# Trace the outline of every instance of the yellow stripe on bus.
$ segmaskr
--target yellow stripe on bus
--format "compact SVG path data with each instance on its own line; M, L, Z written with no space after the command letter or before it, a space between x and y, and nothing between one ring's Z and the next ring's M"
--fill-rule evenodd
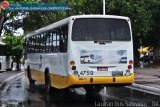
M72 85L80 85L95 84L105 84L103 85L112 84L130 84L134 82L134 74L129 75L131 76L114 77L115 79L115 81L113 81L113 77L97 77L99 76L94 77L88 77L82 76L78 77L73 75L65 76L64 76L53 74L50 73L51 81L51 86L56 88L61 89L66 88ZM32 75L32 79L35 80L39 81L39 82L44 84L45 82L44 76L44 72L34 70L33 69L31 73ZM91 82L91 78L92 78L93 82Z
M69 81L69 83L70 85L75 84L107 84L105 85L110 84L120 84L127 83L125 84L129 83L127 84L135 82L134 81L134 74L129 75L131 76L124 76L118 77L114 77L115 78L115 82L113 81L113 77L106 77L107 76L103 77L95 77L97 76L93 77L75 77L74 75L70 75L68 79ZM93 82L90 81L91 78L93 78Z

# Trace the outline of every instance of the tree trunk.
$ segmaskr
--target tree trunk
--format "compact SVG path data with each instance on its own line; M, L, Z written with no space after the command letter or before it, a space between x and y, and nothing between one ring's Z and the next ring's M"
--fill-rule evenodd
M5 15L6 14L2 13L1 7L0 9L0 36L1 36L3 28L4 23L9 19L9 17L5 17Z
M20 61L17 61L16 64L16 70L19 71L21 70L20 65L19 67Z
M10 61L10 56L6 56L6 63L7 61L6 65L7 69L10 69L11 68Z
M3 25L4 20L4 16L0 13L0 36L1 36Z

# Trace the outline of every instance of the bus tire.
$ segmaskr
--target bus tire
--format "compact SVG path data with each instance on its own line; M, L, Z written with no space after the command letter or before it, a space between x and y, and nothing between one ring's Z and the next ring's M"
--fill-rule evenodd
M46 68L45 71L45 89L47 93L50 93L51 87L51 81L50 77L49 68Z
M30 66L27 66L27 75L31 89L32 88L35 86L35 80L32 79L31 73Z

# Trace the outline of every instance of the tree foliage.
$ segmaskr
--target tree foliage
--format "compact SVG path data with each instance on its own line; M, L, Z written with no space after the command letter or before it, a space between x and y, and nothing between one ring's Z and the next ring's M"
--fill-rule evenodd
M159 21L160 17L160 1L158 0L153 0L151 4L150 3L150 8L152 15L152 19L150 23L151 23L151 29L147 34L145 39L144 37L145 45L149 45L148 44L156 48L159 47L160 47L160 19Z
M35 30L48 25L55 22L56 21L60 20L66 17L67 15L67 11L47 11L43 12L27 12L26 16L23 21L23 28L25 32L26 35L27 33ZM65 3L68 1L66 0L43 0L40 2L55 3ZM37 0L34 1L37 2Z
M2 9L0 9L0 36L4 36L1 34L5 32L8 33L12 35L16 32L15 31L21 27L22 27L22 19L17 18L20 16L22 16L23 12L19 13L20 12L14 12L6 11ZM20 2L23 0L13 0L14 3ZM0 2L1 4L1 0Z
M12 60L17 63L17 70L19 70L19 65L21 57L22 58L23 44L22 46L23 42L23 36L18 36L6 35L4 39L3 38L3 42L7 43L6 44L6 48L5 52L7 56L12 56Z

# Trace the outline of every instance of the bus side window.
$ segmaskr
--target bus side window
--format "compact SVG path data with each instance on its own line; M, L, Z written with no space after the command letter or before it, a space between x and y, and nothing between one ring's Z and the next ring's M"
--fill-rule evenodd
M60 52L67 52L67 48L68 36L68 25L64 25L66 26L62 26L60 32L61 30L60 35Z
M23 51L24 59L27 59L28 45L28 42L25 38L23 45L24 49L23 47Z
M29 38L28 43L28 53L31 53L31 47L32 43L31 38Z
M47 31L45 38L46 36L46 40L45 43L46 41L45 45L46 43L45 48L45 52L48 53L49 53L50 39L49 41L50 37L50 33L48 32Z
M49 44L50 52L55 53L59 51L59 32L58 28L54 28L56 29L51 29L53 30L49 32L52 32L50 33L50 37Z

